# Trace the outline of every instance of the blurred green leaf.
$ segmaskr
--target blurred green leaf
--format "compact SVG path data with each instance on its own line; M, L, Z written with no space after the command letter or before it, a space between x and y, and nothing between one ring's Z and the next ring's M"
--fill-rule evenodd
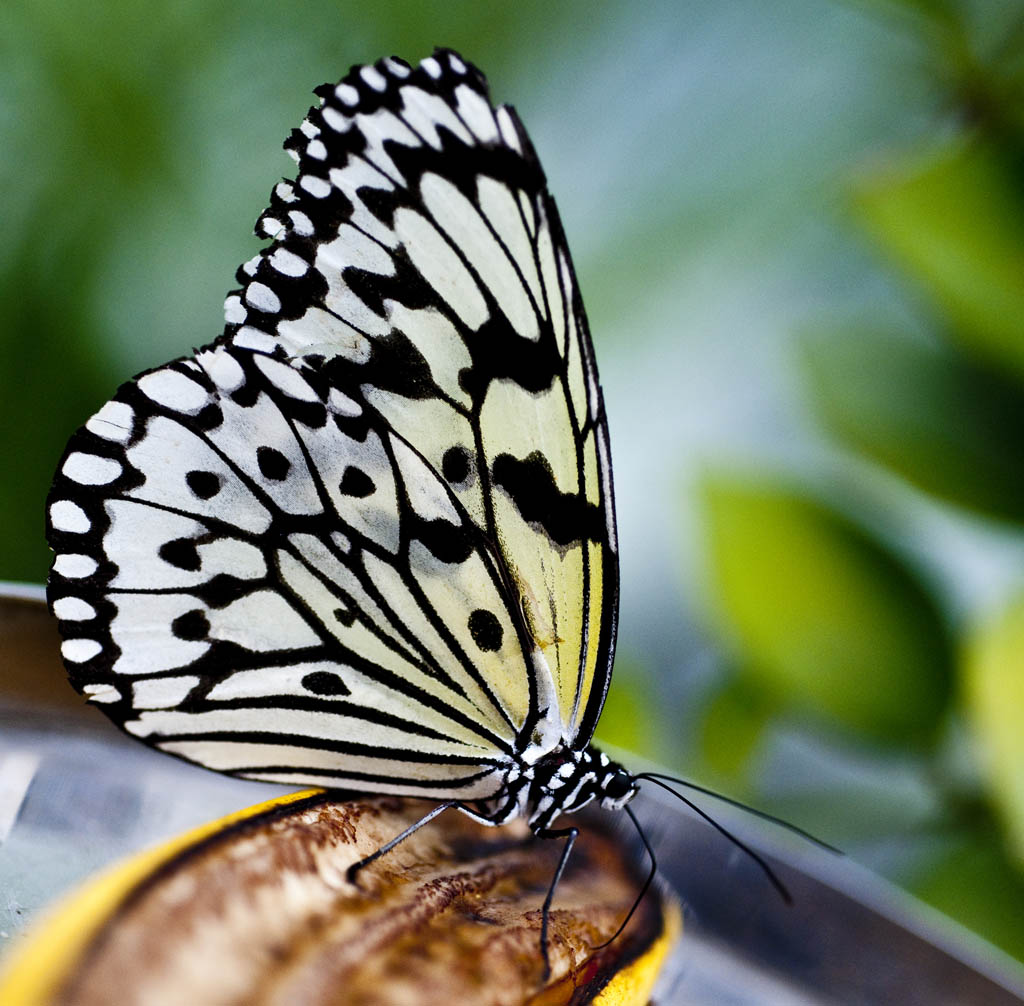
M52 558L45 541L43 504L68 435L102 403L103 398L94 390L104 382L103 336L79 308L95 275L83 260L89 261L87 242L62 236L62 241L42 247L22 247L0 274L0 352L10 365L0 369L0 397L11 418L0 441L0 510L3 515L3 534L0 538L0 559L4 579L43 581ZM51 214L39 213L35 222L41 230L52 231L60 226ZM61 375L63 381L55 388L54 375Z
M1009 953L1024 960L1024 927L1021 923L1024 903L1024 879L1005 857L995 833L981 832L961 839L935 864L910 884L911 890L920 898L959 921Z
M704 494L711 582L727 635L732 635L747 680L777 700L874 739L895 743L924 742L931 740L950 701L951 655L946 628L928 593L894 556L839 514L797 493L740 478L705 477Z
M649 687L642 669L638 663L627 656L616 655L614 684L610 691L598 724L596 739L598 745L605 744L652 758L657 758L662 754L658 741L654 715L656 711L651 701L656 692Z
M966 640L963 665L964 689L969 713L977 733L982 762L993 794L1005 822L1014 856L1024 865L1024 724L1021 719L1024 708L1024 596L1005 609L999 617L976 629Z
M865 221L885 249L922 285L952 322L951 335L965 347L985 358L1008 365L1019 377L1024 377L1024 211L1019 170L992 145L977 140L963 142L924 161L879 175L859 189L857 204Z
M705 709L700 731L700 750L709 771L719 779L736 787L745 788L748 768L777 706L760 691L749 687L742 677L736 677L715 695Z
M955 351L892 334L859 329L837 337L805 340L804 364L815 407L828 426L852 448L890 468L919 487L948 501L1003 519L1024 523L1024 494L1021 490L1021 474L1024 470L1024 394L1019 386L989 368L977 366Z
M884 15L907 15L929 23L934 22L944 27L957 23L956 4L950 0L861 0L861 5L869 9L873 9ZM923 26L919 23L914 26L920 31Z

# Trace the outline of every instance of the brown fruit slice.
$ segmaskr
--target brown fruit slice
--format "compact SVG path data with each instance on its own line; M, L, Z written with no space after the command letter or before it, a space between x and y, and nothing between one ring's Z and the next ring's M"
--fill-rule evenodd
M346 869L421 817L430 804L395 798L369 798L343 802L314 790L272 801L223 819L133 859L87 886L36 932L0 983L0 1001L12 1006L47 1003L162 1006L244 1004L255 1006L453 1004L644 1004L679 925L676 905L654 891L645 899L625 932L607 948L595 949L615 932L638 892L640 881L633 853L619 837L588 820L554 900L550 932L551 980L541 987L540 909L560 852L560 843L532 839L522 821L498 829L480 826L455 810L446 813L360 873L358 888L345 881Z

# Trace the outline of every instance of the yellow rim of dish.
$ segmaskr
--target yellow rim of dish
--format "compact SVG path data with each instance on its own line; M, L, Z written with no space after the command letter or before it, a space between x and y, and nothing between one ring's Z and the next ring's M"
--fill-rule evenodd
M666 898L663 911L664 926L660 936L645 953L619 972L615 976L593 1001L593 1006L646 1006L657 978L672 947L681 933L682 921L678 905L674 900Z
M130 892L157 868L188 848L238 823L324 792L314 789L289 794L246 808L192 829L154 848L138 854L104 872L67 897L30 929L0 975L0 1002L7 1006L48 1006L93 936Z

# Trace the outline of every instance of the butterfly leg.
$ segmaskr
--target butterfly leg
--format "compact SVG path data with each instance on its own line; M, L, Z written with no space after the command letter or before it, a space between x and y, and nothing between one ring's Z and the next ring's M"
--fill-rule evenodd
M545 839L565 838L565 842L560 859L550 885L542 908L541 947L544 967L542 979L542 983L546 983L550 977L551 971L548 949L548 934L550 910L556 888L563 874L573 847L580 831L576 826L562 829L541 829L535 832L537 837Z
M390 851L411 835L448 809L459 805L459 801L447 801L438 805L420 819L412 824L397 836L386 843L370 855L350 866L346 873L347 882L357 885L356 875L365 867Z

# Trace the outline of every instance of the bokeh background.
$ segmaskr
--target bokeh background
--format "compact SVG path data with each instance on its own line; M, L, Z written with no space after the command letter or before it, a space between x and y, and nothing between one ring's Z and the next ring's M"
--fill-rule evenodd
M418 61L437 43L457 48L488 72L495 98L514 102L530 129L562 211L591 320L610 417L621 537L623 602L617 675L599 736L794 821L831 841L1018 957L1024 958L1024 7L1014 0L924 0L559 3L421 3L7 0L0 12L0 340L0 579L40 583L47 573L41 504L66 437L129 376L215 338L235 267L258 248L250 229L276 179L291 169L279 145L311 102L311 87L386 53Z

